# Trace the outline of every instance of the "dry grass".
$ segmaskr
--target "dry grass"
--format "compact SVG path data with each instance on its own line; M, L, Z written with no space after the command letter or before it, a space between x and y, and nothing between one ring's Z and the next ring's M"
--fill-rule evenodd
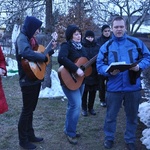
M94 107L96 111L97 115L95 116L91 116L85 117L81 116L79 120L78 129L82 136L79 140L78 145L73 145L69 144L63 132L63 128L65 119L65 115L67 103L67 100L63 101L60 99L39 99L38 105L34 114L34 125L35 131L38 136L44 137L44 142L40 144L37 144L38 149L45 150L99 150L103 150L103 142L104 138L103 131L103 125L105 114L106 108L100 108L98 96L95 101ZM17 126L19 117L21 110L22 105L21 94L19 85L18 80L18 75L11 77L3 78L3 83L6 96L9 107L9 111L5 113L0 116L0 126L1 130L0 135L0 150L19 150L20 148L18 144L18 137ZM119 112L116 138L114 148L111 150L126 150L123 138L123 133L125 129L125 118L123 108ZM138 150L146 150L145 146L141 144L139 139L141 136L141 131L143 130L144 126L140 123L138 128L137 135L138 138L137 141Z

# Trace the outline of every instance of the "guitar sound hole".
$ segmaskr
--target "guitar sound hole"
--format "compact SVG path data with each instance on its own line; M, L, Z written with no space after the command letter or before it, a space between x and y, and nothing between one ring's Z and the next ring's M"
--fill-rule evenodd
M80 66L80 68L84 71L85 71L85 67L84 66Z

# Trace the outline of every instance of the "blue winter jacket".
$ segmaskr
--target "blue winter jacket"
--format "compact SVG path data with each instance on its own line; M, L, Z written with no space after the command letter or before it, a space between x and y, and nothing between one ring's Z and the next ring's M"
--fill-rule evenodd
M106 68L113 62L120 62L125 61L125 62L130 64L131 63L137 62L139 59L139 51L140 51L142 58L140 58L141 62L140 60L138 64L139 66L141 71L150 66L150 53L148 49L142 41L134 37L129 36L126 34L124 34L124 36L120 38L118 38L113 35L112 34L112 39L111 39L108 41L101 47L97 58L96 65L98 73L108 77L107 86L107 91L112 92L124 92L137 91L141 89L141 84L140 77L137 78L135 84L131 84L130 81L129 72L128 70L123 72L121 72L114 76L109 74L105 72Z

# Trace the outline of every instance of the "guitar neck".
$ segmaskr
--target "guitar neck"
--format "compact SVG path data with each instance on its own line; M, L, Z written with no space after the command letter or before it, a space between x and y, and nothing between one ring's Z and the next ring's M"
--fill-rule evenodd
M95 62L98 55L99 54L96 55L92 58L85 64L83 65L84 69L88 68L90 66Z
M46 55L52 50L52 46L53 38L48 44L46 48L45 49L44 54Z
M52 52L52 42L56 41L58 37L57 33L55 32L53 33L52 33L51 37L52 35L52 39L49 43L45 49L44 54L47 55L51 50Z

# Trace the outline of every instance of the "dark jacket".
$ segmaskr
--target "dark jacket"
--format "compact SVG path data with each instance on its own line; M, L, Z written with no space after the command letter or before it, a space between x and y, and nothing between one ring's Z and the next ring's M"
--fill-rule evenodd
M75 73L77 71L78 67L75 63L75 61L81 57L87 57L87 54L83 46L80 50L79 48L79 50L75 49L71 42L72 41L70 41L62 43L60 49L58 57L58 62L66 68L73 73Z
M94 56L98 54L99 50L99 46L96 42L95 40L92 42L89 41L84 38L82 43L86 51L89 58L90 59L94 57ZM97 85L98 83L98 74L96 68L96 60L92 65L92 71L91 75L85 78L85 84L90 85Z
M44 54L35 52L32 48L30 44L30 40L33 36L36 30L41 27L42 22L34 17L26 17L26 19L24 23L23 27L20 33L17 38L16 43L16 58L18 63L19 75L19 80L20 86L28 86L37 84L42 81L40 80L33 81L28 77L23 69L21 62L22 57L23 58L33 62L44 62L46 60L46 56Z
M98 37L96 41L97 43L100 47L107 41L112 37L106 37L102 34L99 38Z

